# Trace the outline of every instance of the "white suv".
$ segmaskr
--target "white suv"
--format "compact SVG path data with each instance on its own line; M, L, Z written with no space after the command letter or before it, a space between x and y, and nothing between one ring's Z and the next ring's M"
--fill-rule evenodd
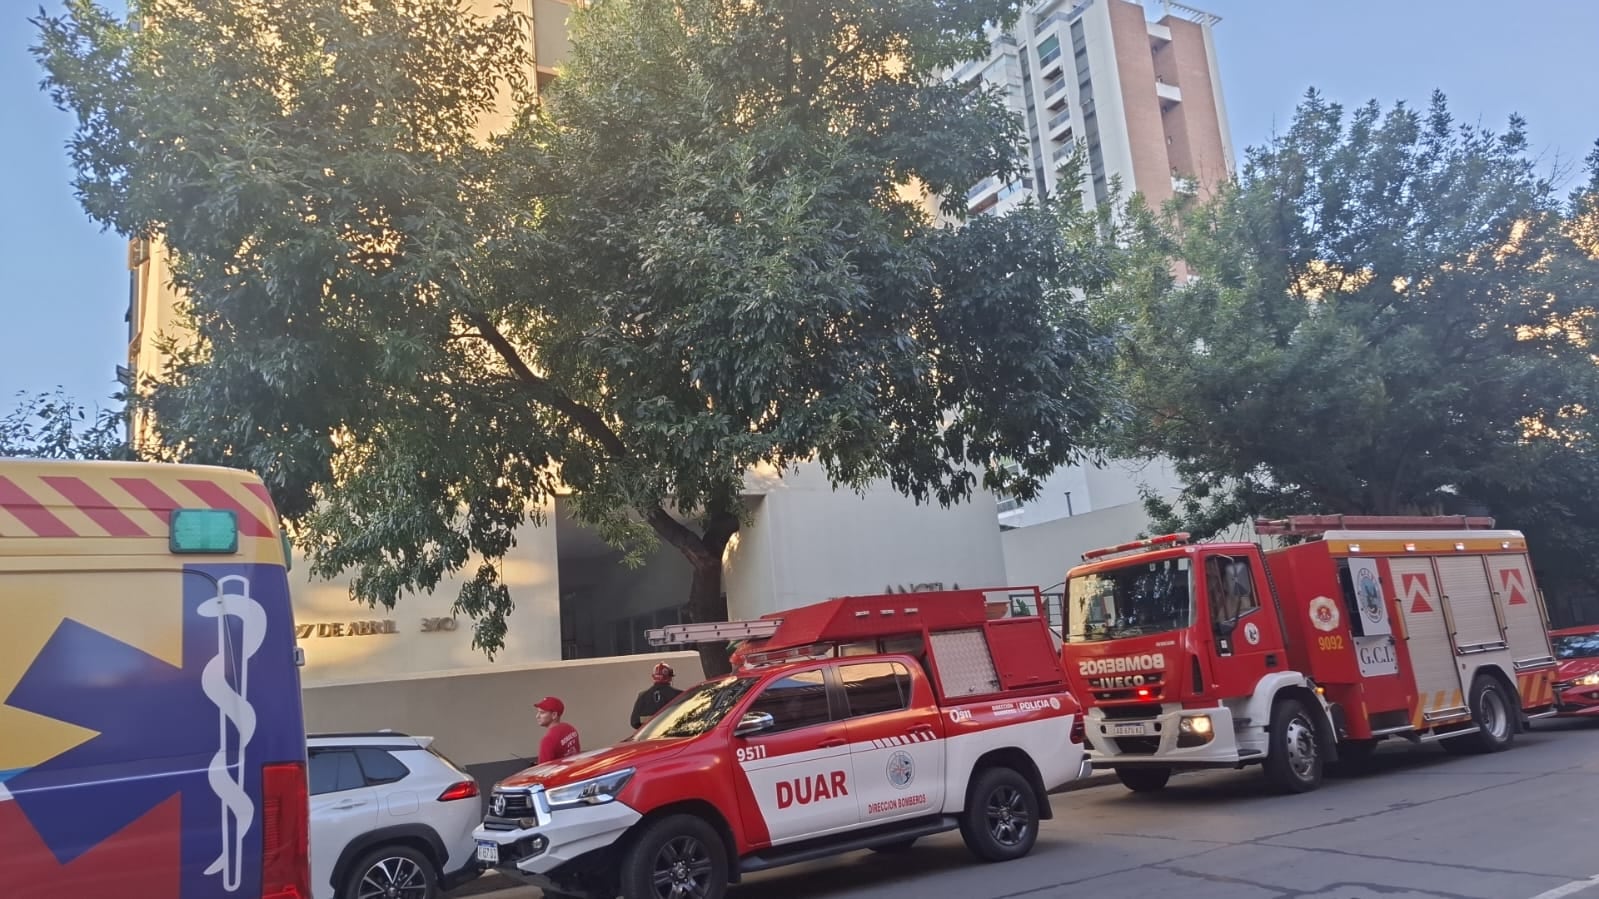
M443 891L480 876L472 832L483 816L477 781L431 747L433 738L383 731L362 733L321 734L308 736L311 874L314 899L436 899Z

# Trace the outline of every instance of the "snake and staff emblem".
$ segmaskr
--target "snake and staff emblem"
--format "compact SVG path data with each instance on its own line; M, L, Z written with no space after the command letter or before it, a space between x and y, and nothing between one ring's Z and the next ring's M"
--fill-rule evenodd
M200 674L202 690L218 710L218 748L209 766L208 781L221 803L222 846L218 858L205 870L206 875L221 874L225 891L236 892L241 886L244 838L254 822L255 806L245 787L245 755L256 729L256 712L247 700L250 659L259 651L264 639L267 623L265 609L250 596L250 580L244 576L232 575L217 579L218 595L199 604L199 615L216 619L217 651ZM238 620L237 630L229 625L230 617ZM230 729L237 735L230 741Z

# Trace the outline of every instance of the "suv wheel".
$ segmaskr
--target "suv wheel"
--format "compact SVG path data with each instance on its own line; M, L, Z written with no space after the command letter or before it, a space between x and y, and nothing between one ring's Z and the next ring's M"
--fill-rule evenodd
M727 851L719 834L708 822L694 815L680 814L663 818L648 826L632 843L622 861L621 892L624 899L720 899L726 892L729 874Z
M1023 775L1008 767L986 768L976 775L965 810L961 817L961 833L969 850L981 860L992 862L1012 860L1027 855L1031 850L1038 836L1039 800L1031 784Z
M339 899L436 899L440 895L435 865L426 855L409 846L395 844L378 848L366 853L352 868Z

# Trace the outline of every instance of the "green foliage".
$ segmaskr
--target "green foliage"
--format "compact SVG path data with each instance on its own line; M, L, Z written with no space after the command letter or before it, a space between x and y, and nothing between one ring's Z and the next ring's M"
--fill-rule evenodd
M1584 534L1591 547L1599 529L1595 504L1569 500L1594 494L1594 410L1599 408L1599 378L1594 340L1599 261L1579 244L1573 225L1589 194L1564 206L1529 154L1519 118L1502 135L1455 123L1441 94L1424 115L1399 104L1384 113L1374 102L1351 114L1311 91L1286 134L1250 152L1239 178L1208 200L1158 217L1134 206L1127 226L1137 248L1127 281L1101 303L1098 315L1125 322L1123 386L1136 411L1110 441L1121 454L1170 456L1188 486L1174 504L1148 498L1159 525L1209 534L1250 516L1310 512L1457 512L1487 507L1504 525ZM1168 259L1182 258L1194 280L1178 284L1166 272Z
M0 458L11 457L55 459L122 460L132 459L132 454L126 440L126 420L118 409L86 408L59 388L52 392L33 395L18 393L16 406L0 419Z
M57 100L81 120L73 150L86 209L123 232L159 235L174 252L198 338L153 393L162 438L188 457L256 469L303 532L318 574L354 569L357 598L392 605L404 590L432 589L445 573L476 567L457 605L478 620L477 645L498 648L511 599L495 567L518 526L568 486L576 513L613 541L636 548L653 534L678 548L696 569L690 614L721 618L720 555L739 523L744 472L819 460L835 484L859 489L881 478L919 501L957 503L981 488L1033 496L1043 475L1081 455L1083 435L1104 415L1105 340L1070 294L1099 288L1112 273L1091 212L1035 207L943 228L905 185L953 197L947 215L963 219L965 188L991 174L1009 179L1024 167L1019 125L992 94L941 83L939 70L986 50L983 25L1015 16L1007 0L609 0L572 11L572 57L543 104L524 96L524 25L513 15L474 20L449 0L137 0L148 27L134 32L78 0L63 18L43 20L40 53ZM492 141L474 141L474 126L497 108L515 113ZM999 455L1018 461L1020 477L991 466Z

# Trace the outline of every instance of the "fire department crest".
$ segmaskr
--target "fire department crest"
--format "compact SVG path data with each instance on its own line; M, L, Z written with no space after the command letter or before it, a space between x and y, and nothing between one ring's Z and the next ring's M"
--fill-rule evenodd
M1310 618L1313 625L1319 630L1329 632L1337 629L1340 623L1340 615L1337 607L1329 597L1317 596L1310 601L1309 608Z
M912 757L904 751L896 751L890 755L886 768L886 774L889 781L895 788L904 789L914 780L914 763Z
M1380 587L1373 571L1364 567L1360 572L1359 592L1362 611L1367 620L1375 624L1382 620L1382 599Z

